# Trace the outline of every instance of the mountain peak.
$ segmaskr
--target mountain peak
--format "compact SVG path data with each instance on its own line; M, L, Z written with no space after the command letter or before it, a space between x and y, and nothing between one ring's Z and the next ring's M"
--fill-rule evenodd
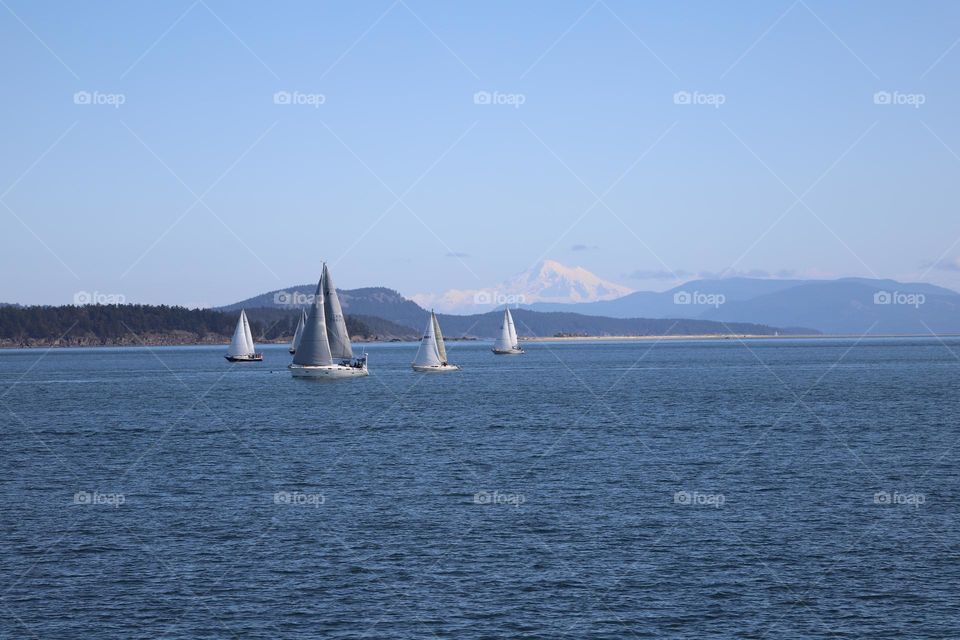
M531 304L537 302L570 303L589 302L615 299L631 293L632 289L603 279L580 266L570 267L552 259L543 259L530 268L497 286L486 289L451 290L439 295L419 294L412 298L422 305L433 305L444 311L476 311L478 307L499 306L503 304Z

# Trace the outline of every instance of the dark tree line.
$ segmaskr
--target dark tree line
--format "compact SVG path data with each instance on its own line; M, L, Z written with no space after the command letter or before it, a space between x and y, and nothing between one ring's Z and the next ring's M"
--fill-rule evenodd
M184 332L195 334L200 341L209 336L230 336L234 331L240 312L224 312L205 309L190 309L178 306L129 304L123 305L52 306L0 306L0 340L19 342L28 340L55 341L63 337L89 337L108 342L139 336ZM300 311L254 309L248 311L252 332L257 339L272 340L293 335ZM347 317L347 327L352 336L371 336L369 325L357 318Z

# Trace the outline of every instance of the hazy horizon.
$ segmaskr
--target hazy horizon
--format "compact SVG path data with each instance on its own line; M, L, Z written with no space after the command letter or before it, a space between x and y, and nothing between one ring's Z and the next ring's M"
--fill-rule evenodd
M121 295L129 302L216 306L319 277L321 260L330 261L338 287L389 286L408 296L496 285L548 257L635 290L662 291L702 274L808 278L868 277L927 282L960 290L960 221L954 213L960 168L960 130L954 117L960 49L954 30L960 7L950 2L902 3L753 2L736 9L712 4L639 6L619 1L462 5L404 0L330 6L205 2L45 6L12 0L0 12L0 48L9 61L3 104L6 153L0 159L0 214L6 217L0 302L70 304L79 290Z

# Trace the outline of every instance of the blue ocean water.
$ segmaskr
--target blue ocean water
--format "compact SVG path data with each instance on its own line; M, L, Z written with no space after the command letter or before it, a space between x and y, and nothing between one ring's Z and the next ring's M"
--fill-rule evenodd
M409 370L415 344L371 345L369 378L334 382L290 379L284 346L266 346L264 363L229 365L219 347L0 351L0 488L3 500L0 512L0 637L7 638L937 638L960 637L960 425L960 339L740 340L529 344L523 357L494 357L485 343L449 343L450 358L464 367L458 374L418 375Z

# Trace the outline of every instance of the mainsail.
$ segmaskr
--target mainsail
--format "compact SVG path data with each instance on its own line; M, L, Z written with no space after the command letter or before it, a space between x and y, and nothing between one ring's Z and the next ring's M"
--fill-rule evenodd
M500 329L500 333L494 345L494 350L501 351L507 351L513 348L513 343L510 331L512 320L508 308L504 313L504 315Z
M293 364L311 366L330 366L333 362L327 335L327 328L325 319L324 300L322 291L323 277L317 286L316 292L301 334L300 340L293 359Z
M248 342L247 338L249 327L244 309L241 313L227 353L229 357L247 356L253 355L254 351L252 344L252 339Z
M519 340L512 315L508 309L506 309L505 314L506 319L509 330L510 344L510 348L519 349Z
M255 352L255 348L251 330L249 323L244 311L242 309L241 314L241 319L243 324L246 346L248 355L253 355Z
M419 366L439 366L446 360L441 358L435 333L436 324L435 317L431 313L431 317L428 321L427 327L413 364Z
M296 351L298 347L307 318L307 314L305 309L302 309L297 327L296 328L291 344L291 350Z
M444 341L440 327L437 319L435 313L431 310L431 320L432 322L434 335L438 353L441 363L446 364L448 360Z
M326 331L329 342L329 350L333 359L352 359L353 355L350 338L335 287L326 264L324 264L321 279L323 294L323 302L326 319Z

